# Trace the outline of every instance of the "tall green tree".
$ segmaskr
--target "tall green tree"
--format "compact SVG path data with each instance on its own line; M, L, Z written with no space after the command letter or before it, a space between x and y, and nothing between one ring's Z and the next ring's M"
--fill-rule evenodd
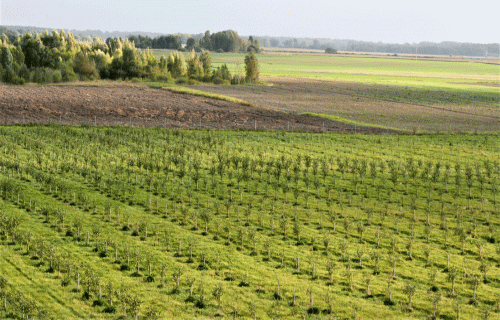
M167 66L168 70L174 78L175 77L179 77L185 75L186 71L186 65L185 60L183 55L178 52L174 52L169 55L169 56L167 60Z
M250 83L254 83L258 82L259 78L259 67L257 58L255 54L253 53L249 53L245 58L246 79L246 81Z
M208 29L205 33L203 38L201 39L200 44L201 47L206 49L207 50L212 50L211 39L211 34L209 30Z
M13 56L9 47L7 46L3 46L1 47L0 56L0 63L4 69L11 68L13 67Z
M206 50L202 50L199 58L203 66L203 68L205 75L209 75L211 72L211 58L209 52Z
M199 45L198 41L194 38L190 38L186 40L186 45L185 49L188 50L192 50L198 47Z
M189 78L201 79L204 75L204 70L203 65L199 58L195 53L194 49L193 49L188 57L188 70L187 70Z
M25 57L25 61L26 65L30 68L41 67L42 57L44 46L39 36L34 37L29 33L21 37L21 47Z

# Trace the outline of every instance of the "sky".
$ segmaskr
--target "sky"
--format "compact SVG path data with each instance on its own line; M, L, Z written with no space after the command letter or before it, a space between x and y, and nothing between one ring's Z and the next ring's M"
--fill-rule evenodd
M0 24L84 30L88 29L106 31L139 31L165 33L183 33L194 34L203 33L207 30L214 32L231 29L237 31L240 35L300 37L362 40L366 41L392 43L417 43L423 41L439 42L446 41L484 43L500 43L500 24L497 19L500 8L500 1L491 1L479 0L466 2L438 0L403 1L373 0L368 1L362 0L339 1L329 0L254 0L250 1L208 0L48 0L0 0Z

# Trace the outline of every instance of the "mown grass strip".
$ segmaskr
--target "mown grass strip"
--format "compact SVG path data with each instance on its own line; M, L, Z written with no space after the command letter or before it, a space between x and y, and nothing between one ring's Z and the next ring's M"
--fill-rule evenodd
M163 86L162 89L168 90L175 93L187 94L197 96L209 98L219 100L237 103L241 104L246 106L257 107L257 106L244 100L220 94L213 93L195 89L179 86L166 86L168 87Z
M384 129L391 130L406 132L410 132L409 130L379 125L353 120L333 115L322 114L307 112L305 113L301 113L300 115L310 116L323 118L329 120L342 123L360 126L367 127Z

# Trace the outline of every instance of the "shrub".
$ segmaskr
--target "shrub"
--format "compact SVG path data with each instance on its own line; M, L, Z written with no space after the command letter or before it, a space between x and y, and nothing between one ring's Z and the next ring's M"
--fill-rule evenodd
M213 78L212 82L217 85L222 84L222 83L224 80L220 78L216 77L218 78Z
M13 83L16 77L17 77L12 67L8 66L6 67L5 67L2 78L3 82L8 83Z
M195 85L200 84L198 83L200 82L195 79L189 79L188 82L189 85Z
M61 82L63 81L62 74L60 70L51 70L52 74L52 82L56 83Z
M74 70L70 66L66 64L62 64L60 67L60 72L62 77L62 81L65 82L69 82L78 80L78 75L75 74Z
M94 80L99 77L99 73L96 67L95 62L86 55L81 52L78 52L73 60L73 68L75 73L79 74L82 80Z
M231 75L229 70L226 64L224 64L213 71L212 78L215 84L215 79L219 78L219 79L231 81Z
M254 45L250 45L247 50L247 52L252 53L259 53L260 51L261 50Z
M163 82L167 83L172 81L172 78L169 72L167 71L163 72L152 72L149 77L150 80L156 82Z
M12 84L17 85L23 85L27 82L24 79L16 76L13 81Z
M176 84L187 84L189 80L188 78L182 77L183 78L179 78L176 80Z
M104 308L103 312L108 313L115 313L116 311L116 310L115 306L106 306L108 307Z
M212 81L212 76L210 75L206 75L200 79L200 81L204 82L208 82L207 83Z
M234 85L246 84L246 80L244 76L240 75L234 75L231 80L231 84Z
M328 54L337 54L337 50L334 49L334 48L328 47L330 48L326 48L325 53Z
M30 71L25 64L22 64L20 68L19 73L18 72L19 77L25 80L25 82L29 82L31 79L31 73Z
M52 83L53 81L53 74L51 69L47 68L37 67L39 68L34 68L32 72L32 81L36 83L42 84L47 83Z

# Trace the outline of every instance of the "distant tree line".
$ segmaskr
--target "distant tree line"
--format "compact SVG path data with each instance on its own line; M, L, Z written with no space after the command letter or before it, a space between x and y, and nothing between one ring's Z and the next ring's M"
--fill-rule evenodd
M395 53L406 54L431 55L474 56L482 57L489 56L500 57L500 44L487 44L467 43L445 42L438 43L426 42L422 42L418 44L411 44L407 43L403 44L389 44L365 42L361 42L357 43L353 43L347 46L346 51L367 52Z
M342 51L365 52L391 53L429 55L448 55L459 56L500 57L500 44L496 43L489 44L469 43L462 43L446 41L438 43L428 42L397 44L390 44L379 42L374 42L350 40L299 38L288 38L282 37L278 38L268 37L258 37L263 47L309 49L315 49L324 50L330 47Z
M14 42L18 34L18 33L1 26L0 27L0 36L6 35L8 38L10 42Z
M163 56L158 59L149 51L140 51L130 39L109 38L105 41L96 37L87 41L77 40L72 33L66 33L63 29L59 32L55 30L50 33L46 31L43 33L18 35L13 39L4 33L0 38L0 80L6 83L22 84L26 82L47 83L80 80L111 79L124 79L139 78L165 82L174 81L181 83L196 81L232 84L256 82L258 78L258 64L255 55L249 55L247 64L251 65L250 70L247 66L247 76L231 75L226 65L216 68L212 68L210 55L207 50L201 49L198 56L194 50L186 57L178 51L172 52L167 56ZM178 37L164 37L160 40L168 44L170 40L178 44Z
M251 52L256 53L260 52L260 41L251 36L247 39L239 36L238 33L232 30L225 31L219 32L212 34L211 35L210 31L206 31L202 39L200 39L198 43L190 41L194 47L196 47L197 43L199 47L212 51L221 52Z
M133 33L127 32L105 32L98 30L65 30L65 32L71 31L76 39L90 41L92 37L129 39L134 36L138 38L142 37L150 39L133 39L137 48L156 48L182 50L179 44L177 48L167 47L162 40L158 43L163 43L164 47L153 47L153 40L162 37L175 37L180 39L181 44L185 44L188 51L195 49L198 53L202 49L213 51L234 52L246 52L250 51L257 52L260 47L277 47L325 50L330 47L340 51L367 52L412 54L433 55L478 56L500 57L500 43L494 43L488 44L452 42L448 41L438 43L428 42L397 44L391 44L379 42L360 41L345 39L313 38L267 37L252 37L248 39L237 36L236 32L229 30L216 33L185 34L181 33L169 35L163 35L159 33L137 32ZM29 32L37 33L44 32L44 28L20 26L0 26L0 35L6 34L13 43L17 35L22 35ZM211 40L207 41L207 34ZM221 37L227 40L221 41ZM146 45L142 45L143 41Z
M239 36L238 33L232 30L228 30L211 34L209 30L201 37L191 37L186 40L186 45L184 49L188 51L194 50L200 53L202 49L218 52L251 52L256 53L260 52L260 41L251 36L247 39ZM148 49L146 48L161 49L167 49L182 50L182 43L180 35L161 36L156 38L152 38L148 36L138 36L132 35L127 38L134 42L137 48Z
M132 35L127 38L135 43L136 48L145 49L151 48L154 49L171 49L178 50L182 48L182 44L181 37L178 35L161 36L154 38L147 36L143 36L139 35L139 36Z

